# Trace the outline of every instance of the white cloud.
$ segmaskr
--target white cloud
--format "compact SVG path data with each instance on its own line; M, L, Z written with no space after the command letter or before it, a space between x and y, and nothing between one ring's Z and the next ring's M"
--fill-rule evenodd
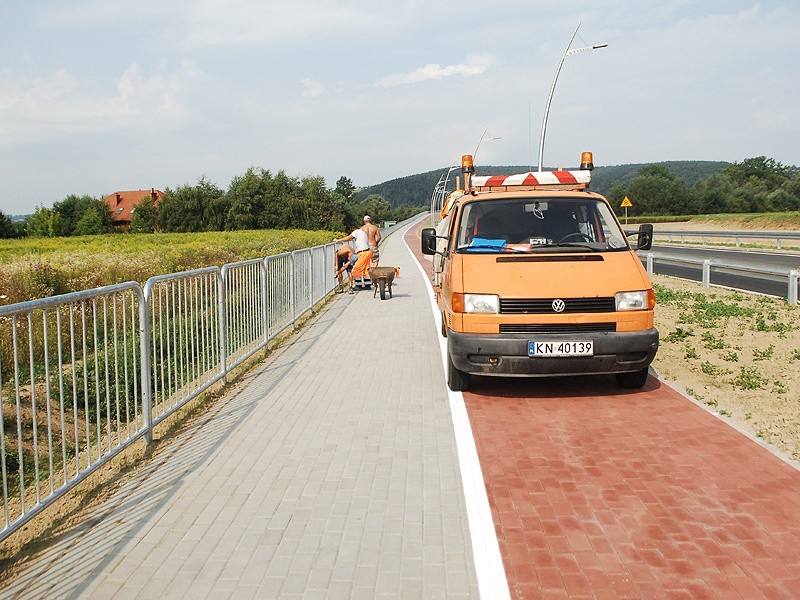
M13 109L23 110L27 107L39 105L65 96L77 87L77 82L66 70L60 69L43 77L39 77L28 80L23 76L5 69L0 72L0 114Z
M203 73L193 61L184 60L177 71L171 73L161 72L146 76L139 64L132 64L117 81L118 101L135 114L156 113L160 116L172 118L187 115L187 103L190 99L196 82L203 78Z
M173 123L188 115L188 105L200 88L199 82L203 77L202 71L191 61L182 61L178 69L170 72L163 66L154 73L146 73L139 64L131 64L117 80L115 93L104 93L89 81L79 79L63 68L41 77L30 78L7 69L0 72L0 132L7 141L22 142L40 142L65 134L80 135L99 131L110 132L123 129L138 128L155 123L160 127Z
M375 10L371 4L354 2L342 3L336 0L305 2L294 0L274 0L262 3L255 3L249 0L204 0L191 2L182 16L186 21L180 29L180 43L187 49L218 47L255 46L270 47L281 46L285 44L303 46L323 40L327 43L340 41L350 36L376 32L391 28L393 21L390 15Z
M428 64L410 73L393 75L382 78L375 84L380 87L387 88L414 84L429 80L437 80L456 75L461 75L465 77L479 75L487 71L491 62L490 58L486 56L468 58L467 62L443 67L438 64Z
M302 88L301 95L304 97L315 98L321 96L324 92L325 89L322 83L309 78L305 78L299 81Z

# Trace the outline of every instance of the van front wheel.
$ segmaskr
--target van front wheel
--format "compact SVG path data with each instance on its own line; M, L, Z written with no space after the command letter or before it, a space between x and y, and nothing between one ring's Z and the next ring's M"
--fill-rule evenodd
M637 371L621 373L616 373L615 376L620 387L628 389L637 389L644 386L648 377L648 367Z
M460 370L455 367L452 361L449 351L447 353L447 379L448 387L453 391L465 391L469 390L470 384L470 374Z

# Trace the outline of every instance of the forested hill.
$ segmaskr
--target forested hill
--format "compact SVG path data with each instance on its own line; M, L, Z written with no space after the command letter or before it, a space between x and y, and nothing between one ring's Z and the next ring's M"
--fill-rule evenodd
M627 184L635 178L641 168L650 164L663 165L685 181L686 185L690 187L729 166L731 163L720 161L669 161L658 163L631 164L612 166L597 166L592 173L591 190L607 196L615 183ZM358 192L358 199L362 200L373 193L379 195L387 200L392 207L403 205L426 206L430 204L432 192L442 176L447 174L447 168L436 170L391 180L364 188ZM482 175L509 174L528 172L530 166L480 166L475 170ZM455 179L458 172L452 171L448 190L454 189Z

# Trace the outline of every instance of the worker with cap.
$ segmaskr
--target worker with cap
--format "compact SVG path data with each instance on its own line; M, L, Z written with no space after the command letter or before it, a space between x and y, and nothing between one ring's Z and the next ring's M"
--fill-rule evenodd
M371 222L371 217L368 215L364 215L364 224L360 229L367 234L368 240L368 246L372 254L371 259L371 266L377 266L379 261L379 244L381 240L381 236L379 228Z
M367 233L361 228L355 228L350 235L340 238L333 239L337 243L353 240L355 252L352 257L352 262L353 266L352 273L354 278L360 280L362 286L364 283L364 278L367 274L367 270L370 264L372 254L370 250L369 239Z

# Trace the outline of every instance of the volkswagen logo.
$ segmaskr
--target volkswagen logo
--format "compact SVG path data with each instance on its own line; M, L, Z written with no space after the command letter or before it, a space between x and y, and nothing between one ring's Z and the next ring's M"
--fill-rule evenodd
M563 312L565 309L565 304L563 300L559 299L554 299L551 305L553 310L558 313Z

